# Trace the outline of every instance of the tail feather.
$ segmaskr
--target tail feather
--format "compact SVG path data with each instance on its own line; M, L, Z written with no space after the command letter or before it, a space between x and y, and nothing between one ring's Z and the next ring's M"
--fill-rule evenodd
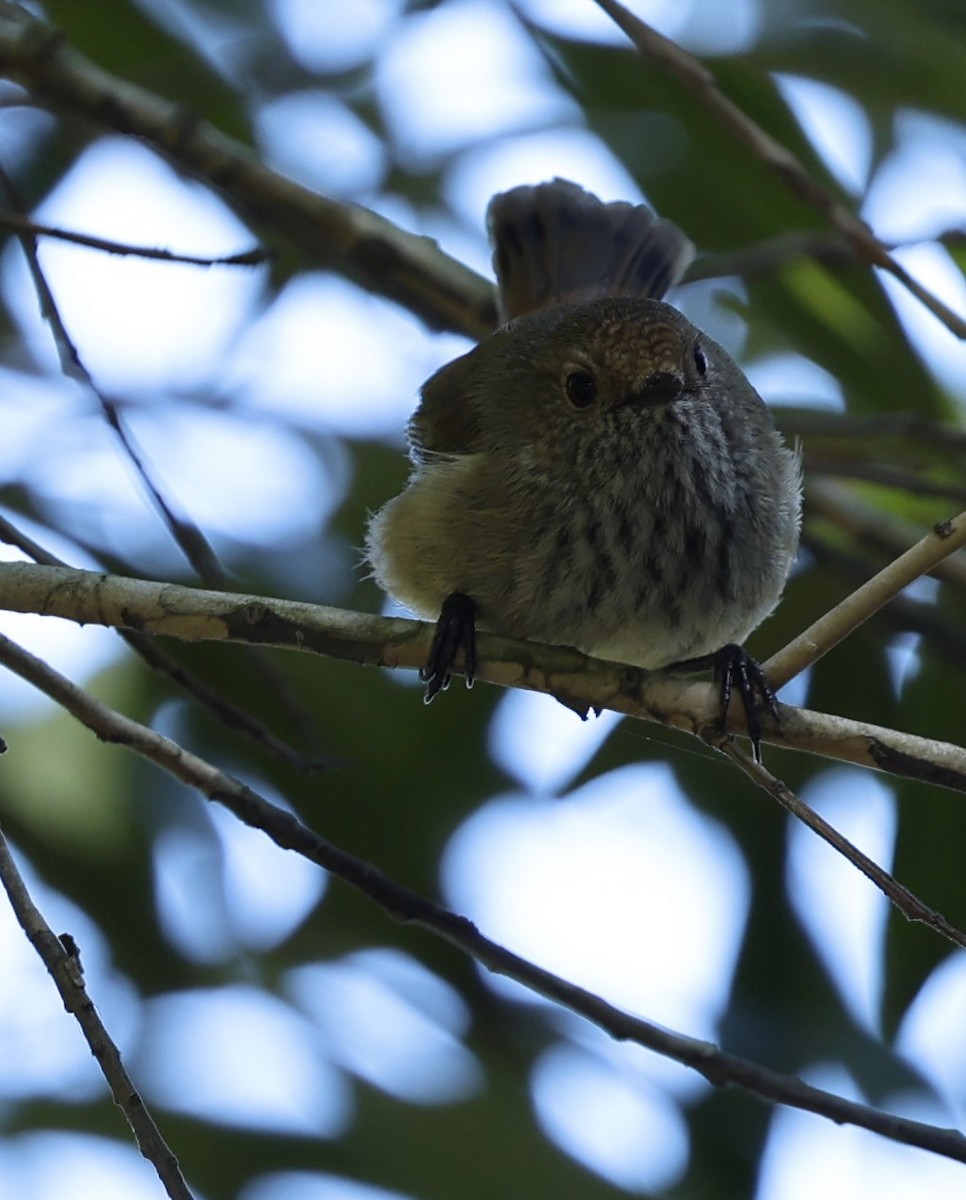
M489 206L487 218L498 282L500 311L504 321L542 307L612 296L660 299L679 278L693 257L693 246L674 223L658 217L645 206L621 202L605 204L575 184L558 178L547 184L518 187L494 197Z

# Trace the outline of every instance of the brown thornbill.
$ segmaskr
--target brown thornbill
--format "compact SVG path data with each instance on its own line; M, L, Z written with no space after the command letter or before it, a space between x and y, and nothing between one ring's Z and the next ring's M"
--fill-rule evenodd
M717 668L725 710L733 683L742 694L756 757L760 733L754 693L778 714L764 675L739 645L777 604L797 549L801 503L800 463L775 428L770 411L727 352L661 299L689 263L693 248L678 228L641 205L605 204L572 183L559 180L535 187L519 187L493 198L488 213L503 325L481 344L428 379L409 428L413 468L407 487L371 519L367 548L375 579L385 591L423 618L438 619L437 637L424 675L428 699L447 684L449 670L461 650L468 680L475 666L474 629L575 647L589 654L652 669L695 660Z

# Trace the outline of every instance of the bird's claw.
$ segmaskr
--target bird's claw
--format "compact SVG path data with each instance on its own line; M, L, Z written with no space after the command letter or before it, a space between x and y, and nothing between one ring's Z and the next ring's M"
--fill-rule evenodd
M777 698L760 664L739 645L731 643L721 648L713 657L713 676L719 684L722 728L726 729L727 715L733 692L737 692L744 710L747 727L747 734L751 743L754 760L757 764L762 762L760 743L761 735L758 700L778 724L781 719Z
M759 702L777 724L782 719L777 698L760 664L738 644L728 643L715 653L673 664L668 669L675 672L711 669L718 685L720 698L719 721L722 732L727 732L727 716L733 694L737 693L745 714L747 730L755 762L761 763L761 724L759 714Z
M420 671L420 679L427 684L423 702L428 703L440 692L447 688L451 679L450 671L460 651L463 656L463 672L467 687L472 687L476 668L476 652L475 629L476 603L463 593L453 592L443 601L427 663Z

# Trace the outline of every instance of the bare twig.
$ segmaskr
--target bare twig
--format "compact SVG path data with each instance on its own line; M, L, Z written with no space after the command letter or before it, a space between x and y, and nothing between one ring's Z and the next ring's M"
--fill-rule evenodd
M966 544L966 512L953 519L937 525L933 531L822 617L763 665L772 686L778 688L816 661L913 581L928 573L949 554Z
M786 231L731 251L702 254L689 265L682 278L682 283L733 276L748 278L763 274L772 275L795 260L804 257L832 265L861 262L851 243L838 231L820 229Z
M276 757L302 771L320 770L333 765L331 761L318 756L309 757L299 752L272 732L266 725L247 710L231 701L199 676L186 668L149 636L130 629L118 629L119 636L150 666L166 676L228 728L252 739ZM68 565L27 536L0 512L0 540L17 547L38 563L53 566L64 567Z
M179 514L152 477L131 433L127 428L117 403L105 395L91 376L67 330L39 260L35 238L29 233L18 234L39 297L42 313L50 325L65 376L79 381L90 390L97 400L107 423L114 432L176 543L202 580L211 586L223 586L226 576L214 551L200 527L183 514ZM252 667L274 694L280 705L299 726L308 738L313 733L311 716L290 694L283 680L270 661L253 650L249 656ZM12 203L22 208L16 188L1 166L0 179ZM2 25L2 6L0 6L0 25Z
M167 738L107 707L32 655L0 635L0 661L51 697L103 740L121 743L229 810L245 823L261 830L280 847L298 853L363 893L394 919L422 927L455 946L488 969L504 975L590 1021L616 1039L631 1041L695 1070L716 1087L736 1086L760 1097L870 1130L893 1140L966 1163L966 1139L959 1132L914 1121L853 1102L717 1048L713 1044L668 1029L622 1011L595 994L541 968L485 937L473 923L392 880L376 867L327 842L290 813Z
M805 507L810 517L822 516L839 529L847 533L864 548L874 549L892 557L903 554L919 532L914 524L893 514L886 516L879 510L864 502L850 490L827 481L808 481L805 490ZM966 558L957 552L936 564L927 574L966 593Z
M756 762L729 738L719 736L706 739L738 765L753 781L770 795L788 812L809 828L867 877L909 921L924 924L960 947L966 947L966 935L939 913L925 904L911 891L865 854L827 822L760 762Z
M269 256L260 246L228 256L210 257L195 256L173 252L165 249L132 245L39 223L18 213L0 211L0 227L35 238L40 236L63 241L118 256L132 256L175 264L195 265L200 267L227 266L251 267L264 263Z
M872 443L881 443L885 438L902 439L903 443L918 442L925 453L934 454L936 449L966 456L966 430L913 411L869 414L798 409L779 406L774 413L783 432L789 437L828 438L851 442L851 452L860 451Z
M119 1051L104 1026L86 990L77 954L68 952L63 940L55 935L34 903L14 862L3 834L0 831L0 878L18 922L51 976L67 1010L76 1020L109 1087L115 1103L122 1111L132 1131L141 1154L154 1168L170 1200L192 1200L192 1195L181 1173L177 1159L165 1141L131 1078L124 1068Z
M406 233L368 209L323 197L266 168L249 149L174 103L107 72L69 45L64 36L17 4L0 0L0 74L23 85L35 102L74 119L86 119L98 126L138 137L178 166L215 187L243 220L297 246L301 255L323 266L336 269L369 290L399 302L433 326L482 337L497 323L492 284L443 252L431 239Z
M966 338L966 321L918 282L895 260L887 245L876 237L868 226L841 204L830 191L811 176L799 159L769 134L720 90L711 71L698 60L629 11L617 0L595 0L627 35L641 53L675 77L681 84L699 96L705 104L766 166L779 175L797 196L823 213L828 221L849 240L864 259L892 274L959 338Z
M896 467L886 463L855 458L850 459L819 455L805 450L804 465L807 474L856 479L908 492L913 495L932 496L958 504L966 502L966 485L957 481L934 480L926 477L923 473Z
M4 563L0 565L0 608L62 617L79 622L129 628L190 641L234 641L282 647L383 667L419 669L426 663L433 632L432 624L360 614L298 602L210 591L27 563ZM477 679L504 687L520 687L553 695L575 710L606 709L700 734L718 717L717 689L707 684L591 658L575 650L480 634ZM784 706L780 728L769 722L762 735L765 741L966 792L966 749L838 716Z
M89 390L96 399L107 423L114 433L176 543L202 579L211 585L223 584L224 574L210 545L198 526L184 516L177 513L149 472L144 460L123 420L117 403L105 395L88 371L67 329L38 257L36 239L31 232L21 231L18 235L39 300L42 314L49 324L65 376L79 382ZM4 169L0 166L0 179L9 201L19 208L23 207L14 185Z
M839 229L797 229L785 231L734 250L703 254L688 266L682 279L684 283L736 275L747 279L758 275L773 274L792 262L803 257L835 267L867 262L867 256L857 252L856 246ZM966 234L961 229L950 229L935 235L933 240L948 247L956 247L962 244ZM884 243L891 250L901 249L904 243Z
M916 600L903 591L875 614L879 629L898 634L920 635L930 650L950 665L966 671L966 623L956 621L952 606L942 606L926 600ZM807 522L803 531L801 542L818 565L830 569L846 586L859 587L881 566L881 561L875 562L859 549L851 550L841 545L838 537L827 535L812 522Z
M101 126L138 136L178 164L216 186L244 219L292 242L323 265L337 268L366 288L402 303L435 327L452 329L478 337L490 332L497 321L491 283L444 253L431 240L412 236L370 211L315 194L263 167L248 149L177 106L103 70L65 43L55 31L16 5L0 2L0 72L22 84L39 102L70 116L84 116ZM805 232L776 239L774 246L751 247L730 264L724 256L693 265L688 279L735 270L752 272L773 267L775 258L802 251L823 260L836 260L850 253L868 261L872 244L875 262L897 273L919 294L919 286L890 258L887 247L844 209L839 210L854 228L837 227L833 236ZM740 124L752 126L757 135L751 144L760 153L768 136L737 109ZM788 159L804 174L804 168L780 147L775 167L788 177ZM668 43L702 80L709 74L692 58ZM818 189L823 209L834 200L805 174L810 191ZM960 231L949 231L944 240L955 243ZM711 84L713 91L725 105L731 105ZM644 26L657 44L660 35ZM884 253L892 266L879 261Z

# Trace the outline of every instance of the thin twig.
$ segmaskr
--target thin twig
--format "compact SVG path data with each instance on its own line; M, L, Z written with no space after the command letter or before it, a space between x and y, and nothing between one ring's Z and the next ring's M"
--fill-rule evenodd
M966 1139L958 1132L903 1118L853 1102L717 1048L713 1044L668 1029L622 1011L600 997L545 970L485 937L473 923L394 881L375 866L325 841L294 815L167 738L102 704L37 658L0 635L0 661L48 695L103 740L120 743L152 761L184 783L224 806L245 823L261 830L278 846L294 851L362 892L394 919L422 927L447 941L487 968L504 975L590 1021L616 1039L631 1041L695 1070L716 1087L737 1086L757 1096L870 1130L893 1140L966 1163Z
M0 211L0 227L33 237L46 237L120 256L132 256L169 263L192 265L208 268L214 266L229 266L250 267L260 265L267 261L269 255L263 248L257 247L228 256L208 257L188 255L163 249L133 245L36 222L18 213Z
M966 947L966 935L938 912L925 904L903 884L861 851L808 805L760 762L756 762L729 738L719 736L706 739L739 766L753 781L770 795L789 813L809 828L867 877L909 921L924 924L960 947Z
M312 772L332 767L335 762L318 755L309 758L280 738L252 713L231 701L199 676L185 667L159 645L155 639L134 630L121 628L117 631L124 641L153 669L164 675L206 709L226 727L252 739L277 758L304 772ZM51 566L68 567L66 563L30 538L0 512L0 540L17 547L38 563Z
M190 641L233 641L282 647L380 667L420 669L426 662L433 633L432 624L397 618L385 618L292 601L217 592L28 563L0 563L0 608L62 617L82 623L131 628ZM592 658L573 649L479 634L477 679L503 687L518 687L551 694L578 712L606 709L700 734L718 718L718 689L706 684ZM780 726L766 721L763 741L966 792L966 749L866 723L785 705Z
M177 513L149 472L144 460L122 418L118 405L101 390L84 364L76 345L70 336L39 260L35 237L29 232L22 231L17 234L40 302L41 311L50 328L65 377L79 382L89 390L96 399L107 423L114 433L176 543L202 579L210 585L220 585L225 581L224 573L210 545L198 526L184 516ZM0 180L10 202L20 209L24 208L14 185L4 168L0 165Z
M798 158L769 134L720 90L711 71L698 60L629 11L617 0L595 0L598 4L628 36L640 53L672 74L681 84L700 97L705 104L764 164L781 178L795 195L823 213L828 221L848 239L864 259L892 274L936 316L957 337L966 338L966 321L916 280L895 260L886 244L877 238L866 224L856 217L825 187L811 176Z
M806 439L825 438L852 441L851 451L861 450L873 442L881 442L886 439L900 439L907 444L911 441L920 443L924 452L934 454L937 449L955 454L966 454L966 430L912 411L863 414L803 409L778 405L775 410L776 421L787 437L802 437Z
M913 523L893 514L885 515L878 509L864 502L850 490L827 481L811 481L805 484L805 508L810 518L822 516L838 529L847 533L864 549L878 550L891 558L903 554L919 532ZM966 557L957 552L935 565L928 574L966 593Z
M223 586L226 579L225 573L213 549L199 526L184 515L178 513L153 479L116 402L105 395L92 378L67 330L46 277L41 267L34 237L26 233L18 235L40 300L42 313L50 325L65 376L79 381L90 390L97 400L106 420L143 483L173 538L201 579L210 586ZM273 664L255 649L248 654L251 667L308 741L315 733L311 715L293 696ZM23 207L14 184L0 165L0 179L12 204Z
M733 276L748 278L760 275L772 275L794 261L803 257L831 265L865 262L858 257L852 244L837 230L816 229L786 231L730 251L702 254L689 265L682 278L682 283Z
M849 459L817 454L806 449L804 456L804 467L807 475L820 475L861 480L904 491L914 495L935 497L958 504L966 503L966 485L957 481L934 480L927 478L921 473L893 466L886 463L855 458Z
M18 922L51 976L67 1010L76 1020L109 1087L115 1103L121 1110L133 1133L140 1153L154 1168L170 1200L194 1200L181 1172L177 1159L165 1141L134 1083L124 1068L119 1051L103 1024L86 990L77 952L69 953L63 941L55 935L34 903L15 864L4 836L0 831L0 878ZM68 944L74 949L72 938Z
M768 660L763 666L770 682L777 689L816 661L908 585L929 572L948 555L966 544L966 512L936 526L933 531L845 599Z
M139 86L106 71L71 46L61 33L19 5L0 0L0 75L22 84L34 102L74 119L88 119L96 126L139 138L184 170L216 189L244 221L296 247L302 259L337 270L369 290L400 303L435 328L453 330L477 337L490 333L497 322L492 283L440 250L433 240L405 232L377 214L358 205L345 204L313 192L265 167L250 149L186 110L184 105L160 97Z
M966 623L956 623L952 608L947 614L943 607L929 601L916 600L904 592L896 596L874 615L880 628L897 634L919 635L931 650L948 664L966 671ZM881 566L881 561L875 562L858 550L850 550L842 546L839 539L825 534L809 521L803 529L802 544L818 565L830 569L842 583L860 586Z
M839 229L800 229L784 231L734 250L702 254L689 265L682 278L682 283L733 276L748 278L760 275L772 275L797 259L806 258L835 267L867 262L867 256L858 253L854 244ZM937 234L931 239L948 247L957 247L963 244L966 233L960 229L951 229ZM904 243L883 242L892 251L903 248Z

